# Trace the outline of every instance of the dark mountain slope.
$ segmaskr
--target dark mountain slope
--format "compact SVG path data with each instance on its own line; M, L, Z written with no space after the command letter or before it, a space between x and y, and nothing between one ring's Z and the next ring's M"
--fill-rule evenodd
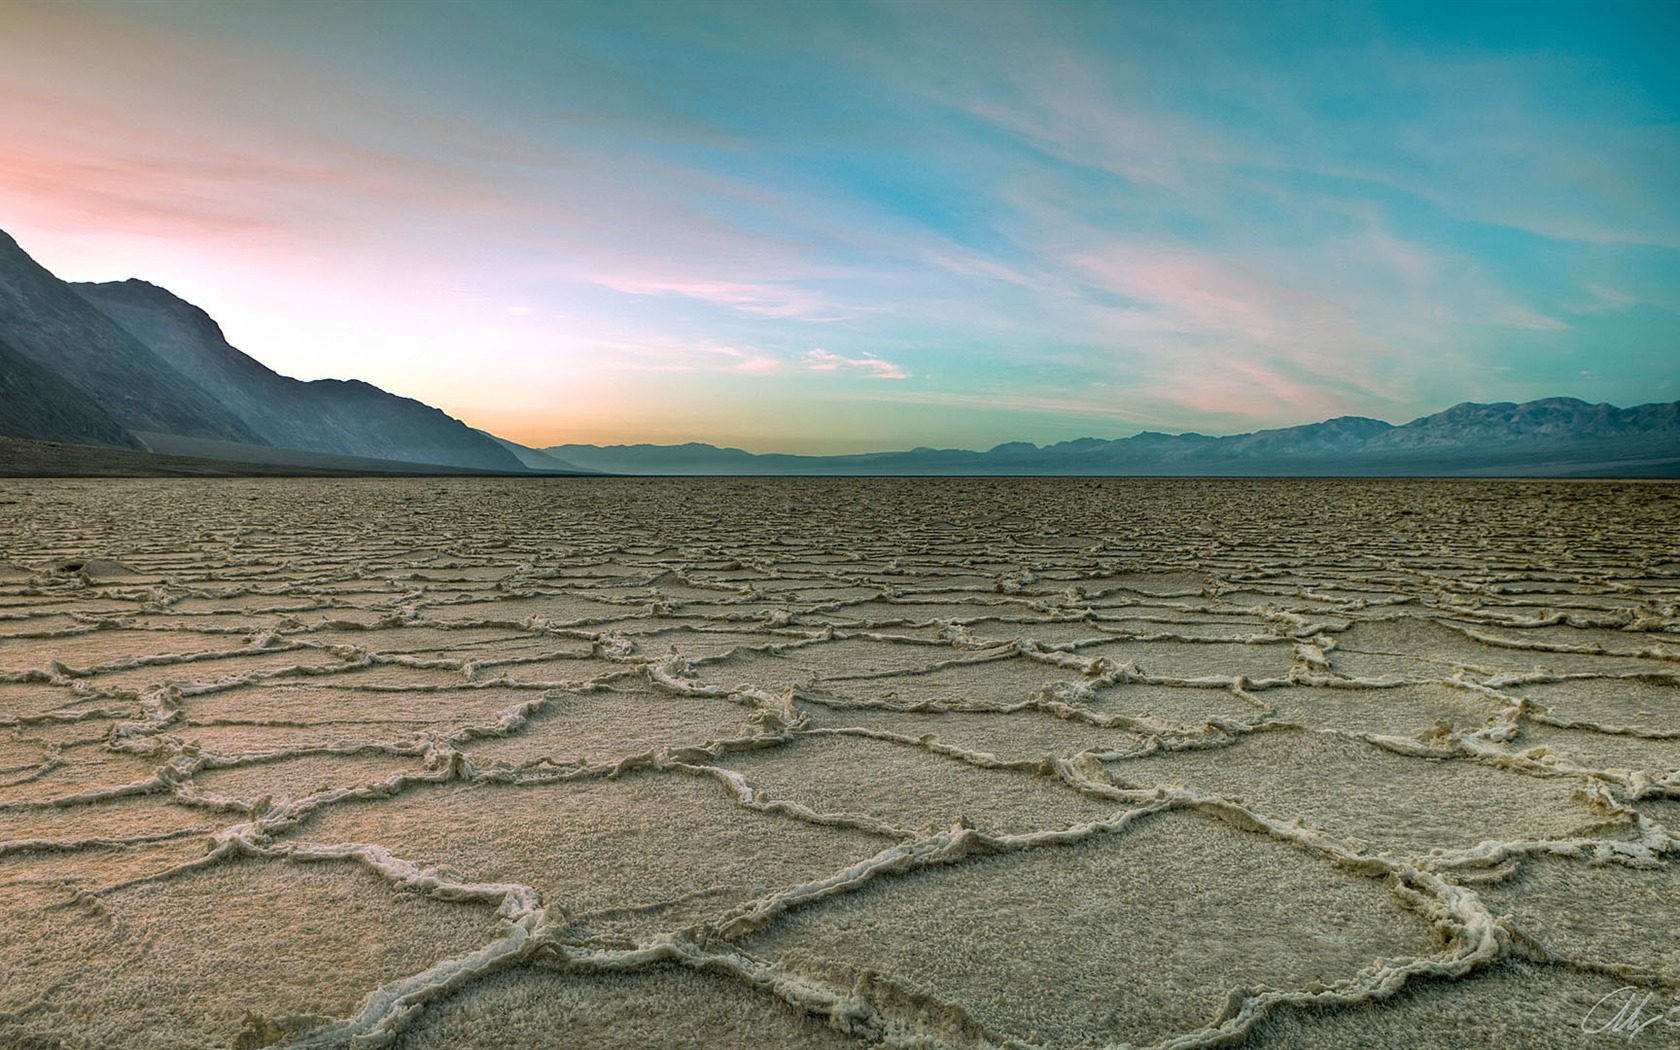
M518 458L497 442L437 409L357 380L302 381L281 375L228 344L218 324L205 311L148 282L133 281L70 285L78 295L179 371L187 375L248 424L267 443L282 447L343 455L517 472L523 468Z
M56 376L0 341L0 436L140 449L142 444L133 435L90 400L86 392Z
M66 409L66 387L124 429L161 431L211 439L261 444L264 439L189 378L173 368L34 261L7 235L0 231L0 337L9 347L13 357L27 360L59 381L50 388L42 388L39 375L25 376L20 370L16 382L46 395L49 401L34 408L58 427L93 428L70 436L93 442L132 445L132 438L122 441L85 414L79 417ZM19 410L13 424L20 427L25 419Z

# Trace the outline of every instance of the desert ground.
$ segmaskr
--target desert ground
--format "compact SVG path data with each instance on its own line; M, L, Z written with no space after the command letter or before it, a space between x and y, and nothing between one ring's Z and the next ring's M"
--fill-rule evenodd
M1680 1029L1680 484L1659 482L1023 479L266 479L0 480L0 1047L804 1048L1676 1046Z

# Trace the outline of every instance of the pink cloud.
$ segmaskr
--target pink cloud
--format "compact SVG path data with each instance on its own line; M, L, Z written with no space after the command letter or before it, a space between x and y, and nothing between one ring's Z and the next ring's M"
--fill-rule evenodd
M1299 315L1317 312L1319 306L1303 293L1259 280L1232 264L1209 254L1149 247L1080 255L1068 260L1094 284L1144 305L1178 331L1235 335L1256 343L1272 343L1289 334Z
M902 367L867 353L857 358L848 358L817 347L806 353L802 360L807 370L826 372L853 371L865 373L869 378L888 379L908 379L911 374Z
M752 375L764 375L779 371L783 366L783 360L755 350L744 350L729 346L715 346L708 348L714 353L733 359L734 363L727 367L729 371Z
M830 312L824 305L809 297L798 295L773 285L737 282L683 279L654 279L608 277L594 279L595 283L632 295L678 295L710 302L744 313L767 318L783 318L802 317L808 320L823 320L815 315Z
M1248 419L1283 421L1334 416L1344 411L1343 400L1337 392L1284 375L1280 363L1244 361L1225 354L1216 367L1190 367L1170 375L1166 392L1173 402L1206 413Z

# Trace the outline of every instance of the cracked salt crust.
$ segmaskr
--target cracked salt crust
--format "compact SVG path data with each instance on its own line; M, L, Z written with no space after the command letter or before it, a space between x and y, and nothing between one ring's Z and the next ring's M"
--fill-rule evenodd
M81 1047L610 1046L970 1047L1583 1045L1585 1012L1624 982L1669 998L1680 988L1674 882L1680 812L1680 524L1670 483L1542 482L836 479L389 480L7 481L0 531L0 1045Z

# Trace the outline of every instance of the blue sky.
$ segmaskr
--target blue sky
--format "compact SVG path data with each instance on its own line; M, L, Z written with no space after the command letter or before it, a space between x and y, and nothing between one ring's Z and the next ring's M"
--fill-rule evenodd
M1673 57L1680 4L814 3L10 4L0 18L0 225L67 279L148 278L207 308L239 347L288 375L361 377L526 443L702 440L760 450L827 452L1121 436L1144 429L1225 433L1354 413L1401 421L1460 402L1566 395L1623 404L1680 399L1680 78Z

